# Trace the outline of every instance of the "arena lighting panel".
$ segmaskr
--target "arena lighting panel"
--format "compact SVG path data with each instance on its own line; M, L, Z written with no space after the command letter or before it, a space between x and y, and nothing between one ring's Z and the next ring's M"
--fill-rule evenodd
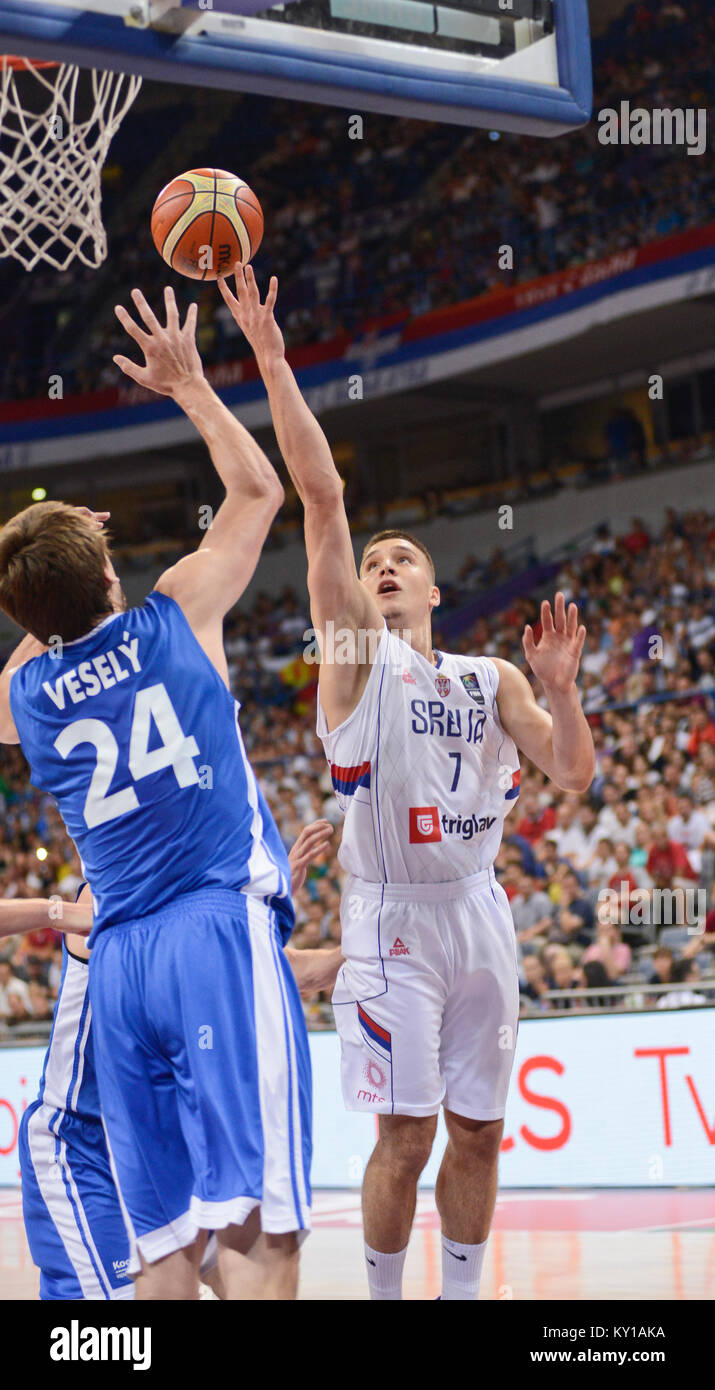
M587 0L453 0L435 4L428 0L289 0L273 6L262 0L85 0L81 7L54 0L0 0L0 51L137 74L160 81L260 93L347 107L353 112L374 111L542 136L557 135L586 124L592 111L592 76Z

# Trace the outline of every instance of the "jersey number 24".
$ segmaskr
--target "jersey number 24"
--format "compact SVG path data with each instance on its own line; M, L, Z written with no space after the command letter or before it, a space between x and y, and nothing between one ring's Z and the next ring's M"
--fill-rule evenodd
M178 784L182 788L198 783L200 779L192 758L199 756L199 747L193 736L185 736L164 684L160 683L137 691L129 743L128 767L134 782L171 766ZM78 746L85 743L93 744L97 753L97 761L84 806L84 817L88 827L92 828L118 818L138 808L140 804L132 786L108 795L119 757L119 746L109 726L99 719L86 718L75 721L63 729L55 741L55 746L64 759ZM152 717L162 742L160 747L148 750Z

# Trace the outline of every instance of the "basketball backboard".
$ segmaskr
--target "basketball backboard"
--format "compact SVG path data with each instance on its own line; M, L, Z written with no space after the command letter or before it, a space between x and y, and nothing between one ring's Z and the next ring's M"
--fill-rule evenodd
M83 0L79 5L50 0L0 0L0 51L136 73L159 80L270 94L349 107L354 113L369 110L540 135L556 135L586 123L591 115L592 89L587 0L333 0L287 0L281 4L267 4L265 0Z

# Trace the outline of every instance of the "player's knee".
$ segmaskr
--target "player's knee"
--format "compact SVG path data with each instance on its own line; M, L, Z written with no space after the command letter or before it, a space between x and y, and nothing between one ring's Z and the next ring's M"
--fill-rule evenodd
M473 1156L485 1160L491 1157L498 1157L503 1131L504 1123L503 1119L481 1121L469 1119L445 1110L445 1120L449 1142L458 1155Z
M399 1176L406 1179L419 1177L429 1159L436 1130L436 1117L381 1117L378 1145L382 1156Z

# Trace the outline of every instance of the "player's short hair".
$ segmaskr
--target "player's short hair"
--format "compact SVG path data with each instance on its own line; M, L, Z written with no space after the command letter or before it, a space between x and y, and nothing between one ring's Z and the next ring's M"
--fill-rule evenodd
M363 549L360 566L361 570L366 555L373 546L384 541L393 540L406 540L417 548L427 559L432 575L433 583L435 579L435 566L429 550L422 542L409 532L398 529L385 529L373 535Z
M105 568L110 553L105 534L97 530L71 505L54 500L32 504L9 520L0 532L0 607L21 627L45 644L54 636L67 643L83 636L112 611Z

